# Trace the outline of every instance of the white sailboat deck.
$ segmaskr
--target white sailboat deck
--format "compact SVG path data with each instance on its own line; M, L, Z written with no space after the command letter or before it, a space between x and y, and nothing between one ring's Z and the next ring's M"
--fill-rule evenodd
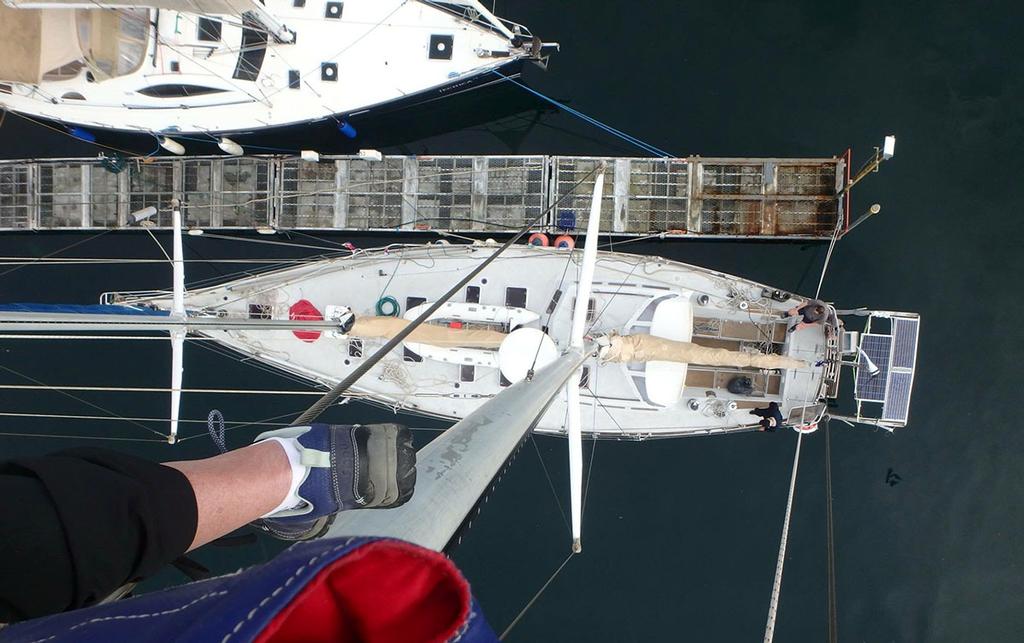
M775 400L794 421L816 419L816 410L800 411L819 403L825 369L813 364L827 356L824 327L818 325L788 335L779 314L794 303L771 300L762 284L655 257L601 252L598 256L588 317L589 334L671 334L674 327L691 326L693 344L742 352L772 353L806 360L806 368L777 370L680 364L670 400L664 397L660 379L672 376L672 366L657 363L603 363L588 358L579 388L587 435L625 440L749 430L757 420L747 412ZM495 250L493 245L408 246L359 253L351 257L326 260L188 292L185 305L192 313L220 319L289 319L298 304L326 312L331 305L349 306L358 318L380 314L379 302L393 297L400 314L438 298L454 282ZM456 359L443 361L414 353L408 343L375 366L354 388L376 402L420 414L452 418L461 418L510 384L495 365L463 353ZM580 253L530 246L513 246L490 266L455 301L473 305L520 308L535 314L531 326L544 331L561 350L567 346ZM305 341L289 331L201 331L235 350L312 381L332 385L346 376L385 341L318 332ZM541 432L564 433L566 399L557 397L536 429ZM154 304L164 309L171 304L163 296L108 295L106 302ZM754 389L746 394L728 391L729 380L737 376L749 376Z
M132 160L120 173L109 172L97 158L0 161L0 230L115 229L127 225L131 212L179 199L187 225L193 228L249 228L271 233L276 230L407 231L497 234L511 231L533 220L564 196L563 200L537 223L536 230L554 233L583 225L593 179L570 191L602 161L608 161L608 186L602 200L602 234L638 236L826 239L849 223L848 195L838 196L848 175L849 157L845 155L828 158L607 158L568 156L388 156L380 160L352 157L322 157L319 163L279 157L191 157ZM170 213L161 211L151 222L158 227L170 227Z

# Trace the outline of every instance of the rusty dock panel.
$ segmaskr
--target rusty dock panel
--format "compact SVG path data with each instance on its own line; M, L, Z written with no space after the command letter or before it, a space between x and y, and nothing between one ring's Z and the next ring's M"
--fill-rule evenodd
M595 167L607 162L606 189L602 199L602 233L625 237L648 236L702 238L827 239L846 218L845 199L837 197L848 172L848 156L799 159L775 158L662 158L539 156L389 156L379 159L344 156L322 156L319 162L272 156L236 157L164 157L134 160L115 173L96 158L0 161L0 230L101 229L123 227L131 212L153 205L161 211L151 221L157 227L170 227L168 206L172 198L180 199L188 225L199 228L250 228L263 230L434 231L473 233L504 233L537 219L537 231L572 230L589 209Z

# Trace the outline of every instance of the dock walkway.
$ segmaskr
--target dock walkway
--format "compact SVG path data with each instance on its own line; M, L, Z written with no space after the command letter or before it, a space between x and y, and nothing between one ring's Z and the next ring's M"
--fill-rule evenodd
M157 227L171 227L168 205L173 197L180 200L188 226L203 228L246 228L262 230L441 231L460 233L497 233L514 230L543 213L601 161L609 162L602 211L602 232L625 237L652 235L723 238L829 239L837 225L848 225L848 205L838 195L848 176L848 155L825 158L609 158L566 156L387 156L380 160L356 157L322 157L318 163L283 157L165 157L129 160L120 172L112 172L97 158L0 161L0 231L120 228L128 224L130 213L155 205L160 211L151 220ZM587 213L593 180L587 180L542 218L535 230L553 232L573 228Z

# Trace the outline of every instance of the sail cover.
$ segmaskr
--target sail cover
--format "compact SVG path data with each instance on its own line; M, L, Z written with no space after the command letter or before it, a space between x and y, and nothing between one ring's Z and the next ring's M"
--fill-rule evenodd
M46 72L78 60L82 57L75 22L75 12L70 10L14 10L0 3L0 81L38 83Z
M617 335L610 338L610 344L601 351L602 362L633 362L666 361L708 366L751 367L769 369L796 368L806 368L809 364L805 361L780 355L742 352L701 346L690 342L673 340L644 334L621 336Z
M427 323L419 326L407 337L406 341L442 347L498 348L508 335L497 331L485 330L448 328ZM410 322L400 318L376 316L358 317L349 333L352 337L390 339L403 330Z
M97 0L1 0L4 4L17 9L52 9L60 7L76 9L137 8L146 7L173 10L190 13L236 15L259 8L254 0L141 0L137 2Z

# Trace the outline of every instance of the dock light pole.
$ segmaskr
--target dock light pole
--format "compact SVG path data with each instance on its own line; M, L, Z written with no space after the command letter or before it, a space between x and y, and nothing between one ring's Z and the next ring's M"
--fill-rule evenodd
M839 198L849 191L866 176L873 172L877 172L882 162L890 159L894 156L896 139L894 135L889 135L884 138L883 147L874 147L874 154L871 160L868 161L836 196Z

